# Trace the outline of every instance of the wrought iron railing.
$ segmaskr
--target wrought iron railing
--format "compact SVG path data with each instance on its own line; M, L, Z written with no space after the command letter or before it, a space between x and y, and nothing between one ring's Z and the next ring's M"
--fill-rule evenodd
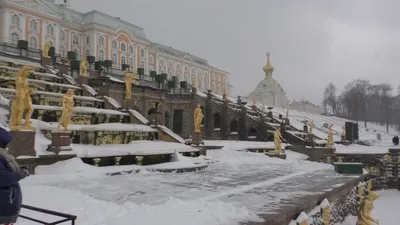
M22 208L25 209L41 213L55 216L63 218L59 220L54 222L46 222L41 220L26 216L20 214L19 217L31 221L41 224L48 225L54 225L61 224L67 222L71 222L71 225L75 225L75 222L77 218L77 216L72 215L58 212L50 210L44 209L26 205L22 205Z

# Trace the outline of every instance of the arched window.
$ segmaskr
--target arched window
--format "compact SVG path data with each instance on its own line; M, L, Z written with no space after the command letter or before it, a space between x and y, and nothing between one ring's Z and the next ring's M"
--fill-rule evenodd
M79 44L79 36L78 35L74 35L73 38L73 44Z
M37 21L33 19L33 20L30 21L30 30L34 32L38 31L37 30Z
M215 113L214 116L214 129L217 128L221 128L221 118L219 113Z
M64 31L60 30L59 35L59 39L63 41L65 40L65 35Z
M103 50L100 50L99 53L99 59L100 61L104 61L105 55Z
M129 59L129 64L130 68L132 68L133 70L134 66L134 62L132 58Z
M142 59L140 63L140 68L145 68L145 63Z
M54 27L50 24L48 25L47 26L47 34L50 35L54 35Z
M20 26L19 25L20 21L18 15L14 14L12 17L12 25Z
M12 33L11 35L12 43L14 43L14 44L18 43L19 37L20 36L16 33Z
M168 64L168 75L173 76L175 75L174 72L173 62L172 64L171 60Z
M29 41L29 46L32 48L36 49L37 47L37 39L35 37L31 37Z
M90 54L90 50L88 49L86 49L85 54L85 56L89 56Z
M90 36L87 36L86 39L86 45L90 45Z
M132 54L134 54L134 46L132 45L130 45L129 49L129 53Z
M126 64L126 60L124 56L122 56L121 59L121 64Z
M114 54L112 56L112 61L115 66L117 63L117 56L118 55Z
M117 47L117 42L118 41L114 40L112 42L112 49L115 49L116 51Z
M104 46L104 37L103 36L99 36L99 45Z
M126 51L126 45L123 41L120 46L120 50L124 52Z
M145 52L143 48L141 48L140 51L140 56L142 59L145 55Z

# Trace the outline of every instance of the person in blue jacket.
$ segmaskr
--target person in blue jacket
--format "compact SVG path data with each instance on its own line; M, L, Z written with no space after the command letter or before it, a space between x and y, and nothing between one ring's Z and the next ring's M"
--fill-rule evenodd
M19 183L20 180L25 178L25 177L29 176L29 172L25 169L21 169L11 155L7 153L6 146L11 142L12 138L11 134L7 131L0 127L0 224L12 224L16 222L21 208L22 200L22 192Z

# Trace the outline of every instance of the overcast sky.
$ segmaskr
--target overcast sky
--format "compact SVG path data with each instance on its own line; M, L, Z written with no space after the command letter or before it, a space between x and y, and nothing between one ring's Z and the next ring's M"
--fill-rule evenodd
M289 100L305 98L320 105L325 85L331 81L340 88L353 79L368 79L376 83L389 81L396 89L399 83L400 39L399 25L400 19L398 12L400 2L396 0L283 0L135 0L71 0L72 7L84 12L95 9L122 19L144 28L146 36L152 41L164 44L206 59L214 66L230 72L230 83L234 86L233 95L248 95L264 77L262 69L266 61L266 51L271 52L271 62L275 69L273 76L280 83L287 93Z

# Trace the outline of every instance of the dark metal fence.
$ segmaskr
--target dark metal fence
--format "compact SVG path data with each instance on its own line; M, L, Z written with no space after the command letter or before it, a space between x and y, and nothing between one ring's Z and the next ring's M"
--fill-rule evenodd
M50 215L51 215L63 218L59 220L54 222L46 222L41 220L26 216L20 214L19 217L31 221L41 224L48 225L55 225L67 222L71 222L71 225L75 225L75 222L77 218L77 216L72 215L58 212L50 210L44 209L26 205L22 205L23 210L24 209Z

